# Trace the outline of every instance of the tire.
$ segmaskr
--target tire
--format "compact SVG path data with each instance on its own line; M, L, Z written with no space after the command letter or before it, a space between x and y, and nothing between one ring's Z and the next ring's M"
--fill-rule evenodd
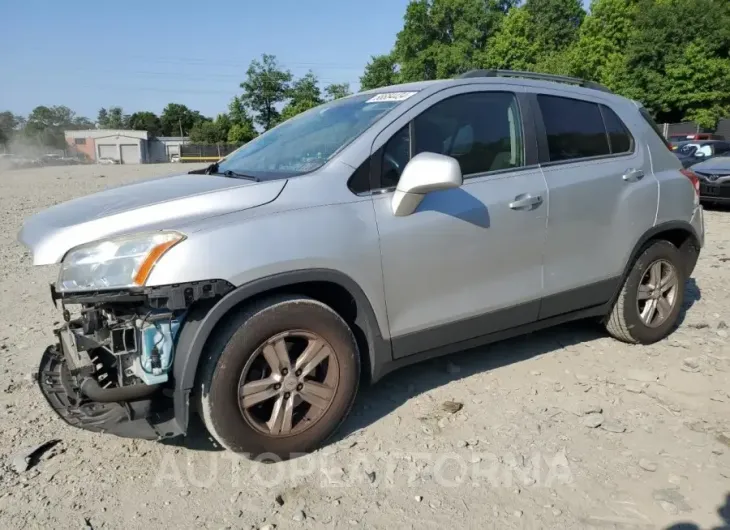
M614 304L605 326L610 335L623 342L637 344L652 344L664 338L672 332L676 325L683 302L686 277L686 268L679 250L672 244L663 240L657 240L649 243L643 248L626 278L623 286ZM647 325L642 319L639 310L639 286L649 272L649 268L660 261L672 266L677 278L677 285L673 302L666 318L659 324L652 326Z
M257 302L234 315L217 331L215 339L207 346L199 369L197 395L200 414L209 433L227 450L253 458L266 455L265 460L285 459L314 450L333 434L347 416L355 400L360 374L360 358L355 337L345 321L327 305L305 296L283 295ZM334 359L327 357L327 373L332 368L338 375L338 381L329 405L316 421L308 422L303 431L286 435L261 432L261 425L245 415L251 410L239 404L239 390L243 371L263 356L262 347L272 338L288 332L304 332L313 334L329 345Z

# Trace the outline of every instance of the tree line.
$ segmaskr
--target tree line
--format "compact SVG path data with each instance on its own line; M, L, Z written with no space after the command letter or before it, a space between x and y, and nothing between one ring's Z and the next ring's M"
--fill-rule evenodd
M520 70L574 76L601 83L615 92L643 103L659 122L696 121L700 126L712 129L720 118L730 117L730 2L726 0L593 0L587 14L578 0L413 0L407 7L402 28L390 53L372 57L360 80L362 90L403 82L449 78L475 68Z
M122 129L145 130L154 136L187 136L195 143L213 144L226 143L242 144L256 137L259 130L265 131L285 120L327 101L351 95L348 83L330 84L321 90L318 78L312 71L296 80L292 73L279 65L275 56L264 54L261 59L252 61L240 86L242 93L233 97L228 106L228 112L218 114L215 118L207 117L183 104L170 102L159 116L152 111L141 111L127 114L122 107L116 106L100 109L95 121L79 116L66 106L36 107L27 117L15 115L8 111L0 112L0 144L6 144L16 138L35 145L59 148L65 148L64 130L89 129Z
M360 80L361 90L414 81L449 78L475 68L521 70L574 76L598 82L615 92L643 103L659 122L696 121L700 126L712 129L720 118L730 117L730 0L593 0L587 14L579 0L412 0L406 8L403 27L397 34L391 53L371 57ZM265 54L259 59L252 61L240 86L242 92L230 101L227 111L211 118L178 103L169 103L159 116L147 110L126 115L121 107L101 108L95 121L77 115L66 106L38 106L26 117L0 112L0 145L15 136L31 139L37 144L64 147L63 130L101 128L146 130L156 136L187 136L199 143L244 143L277 124L323 102L350 95L349 84L330 84L321 90L318 78L311 72L297 79L277 62L276 56Z

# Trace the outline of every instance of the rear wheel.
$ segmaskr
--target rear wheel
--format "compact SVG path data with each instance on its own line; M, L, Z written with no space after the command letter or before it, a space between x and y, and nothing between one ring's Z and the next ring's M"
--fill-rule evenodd
M681 253L675 246L666 241L661 240L652 242L643 249L627 277L606 324L606 328L611 335L621 341L632 343L650 344L665 338L675 327L683 301L686 275Z
M359 357L355 338L344 320L329 307L315 300L299 296L285 296L259 303L235 316L220 333L215 344L211 345L201 371L199 393L201 414L207 429L226 449L255 456L268 452L284 459L314 449L333 433L349 412L355 397L359 378Z

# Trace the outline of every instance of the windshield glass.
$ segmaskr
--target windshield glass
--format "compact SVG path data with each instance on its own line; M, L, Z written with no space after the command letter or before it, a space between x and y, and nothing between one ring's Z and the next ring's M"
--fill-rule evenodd
M355 96L327 103L294 117L243 146L219 163L218 172L223 173L230 171L260 178L278 178L298 175L317 170L341 149L361 134L382 116L414 93L404 93Z
M697 144L683 144L676 150L681 154L689 156L693 154L698 149L699 145Z

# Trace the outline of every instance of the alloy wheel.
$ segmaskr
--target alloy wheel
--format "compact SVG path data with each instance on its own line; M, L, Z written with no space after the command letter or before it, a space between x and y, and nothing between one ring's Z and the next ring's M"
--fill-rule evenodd
M667 321L673 310L678 298L679 278L676 268L669 261L661 259L654 262L647 269L638 287L637 300L637 307L641 320L646 326L654 328L660 326Z
M271 336L254 353L245 365L240 377L238 388L238 403L243 417L253 428L268 436L288 436L298 434L315 424L329 408L336 394L339 378L339 366L332 347L318 334L301 330L291 330Z

